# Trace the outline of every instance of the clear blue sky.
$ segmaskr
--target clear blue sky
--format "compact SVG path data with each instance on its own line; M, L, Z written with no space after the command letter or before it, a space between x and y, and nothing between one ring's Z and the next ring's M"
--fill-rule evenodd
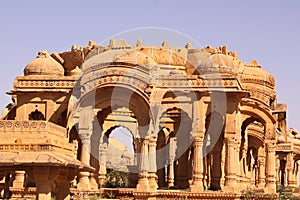
M229 49L237 51L240 59L247 63L255 58L264 68L275 76L279 102L286 102L288 106L288 127L295 127L300 131L300 120L298 116L300 109L299 101L300 97L298 80L300 79L299 53L300 45L300 1L283 1L278 0L250 1L178 1L174 0L170 1L135 1L131 0L125 1L117 1L113 0L107 1L59 1L55 0L49 1L20 1L12 0L0 2L0 19L1 23L0 40L1 77L0 98L0 105L2 109L11 99L3 93L12 89L14 79L17 75L21 75L26 64L34 58L39 50L47 49L50 53L55 51L59 52L69 50L72 44L85 46L90 39L98 43L120 32L135 28L150 27L159 27L172 29L187 34L203 46L217 46L228 45ZM162 41L157 41L155 45L160 45Z

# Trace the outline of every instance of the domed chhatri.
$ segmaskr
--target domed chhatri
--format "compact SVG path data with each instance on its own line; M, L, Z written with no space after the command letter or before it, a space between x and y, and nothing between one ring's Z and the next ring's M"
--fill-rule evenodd
M64 70L63 66L56 61L56 60L51 57L49 53L45 50L40 52L39 52L37 57L28 64L27 65L24 69L24 74L25 76L30 75L39 75L58 76L64 76Z
M239 68L243 65L241 61L237 58L236 52L227 52L227 46L217 48L216 49L209 46L202 49L193 49L189 50L188 56L187 70L188 74L201 75L209 75L227 77L237 77Z
M258 64L256 60L252 60L248 65L242 67L239 72L240 74L240 80L242 84L243 85L247 84L251 84L251 83L260 85L265 86L267 86L272 89L275 89L275 80L273 76L268 72L262 69L262 67Z
M49 53L44 50L24 68L24 76L16 76L13 89L9 93L13 100L4 110L0 122L0 198L9 193L13 199L25 197L50 200L52 195L59 199L79 198L78 194L91 195L103 194L108 195L112 190L104 188L110 187L116 171L124 171L128 176L114 182L128 188L113 189L119 199L130 197L136 199L170 198L217 199L245 199L250 191L260 191L255 197L262 196L266 199L274 199L278 197L276 186L295 188L300 185L297 181L300 173L300 137L297 131L287 129L286 104L277 102L277 97L274 77L266 71L254 60L247 64L238 58L237 52L228 50L228 46L195 48L188 44L183 47L170 46L164 41L161 46L144 46L140 40L134 45L129 45L123 40L118 42L111 38L109 45L104 46L91 42L85 47L73 45L70 51ZM125 141L124 145L114 140L112 136ZM70 190L70 185L77 186ZM35 188L29 187L34 184Z
M231 56L218 53L216 54L212 54L210 55L205 59L197 66L197 70L198 70L200 74L208 74L213 73L213 74L217 73L224 74L233 75L237 75L238 71L239 64L238 64L237 60L233 60L235 59Z

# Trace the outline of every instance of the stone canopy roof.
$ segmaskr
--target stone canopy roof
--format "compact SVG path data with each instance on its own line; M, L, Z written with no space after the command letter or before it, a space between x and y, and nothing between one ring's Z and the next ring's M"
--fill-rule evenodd
M50 166L65 167L76 168L82 171L82 170L87 171L94 171L93 167L88 166L72 157L56 152L0 152L0 166L4 167L17 166Z

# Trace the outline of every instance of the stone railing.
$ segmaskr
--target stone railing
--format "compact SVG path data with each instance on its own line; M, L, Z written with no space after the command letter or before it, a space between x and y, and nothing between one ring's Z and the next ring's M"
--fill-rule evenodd
M0 138L2 133L14 133L18 134L27 133L27 134L38 133L42 132L61 138L66 138L67 136L67 132L65 128L47 121L26 121L6 120L0 120Z

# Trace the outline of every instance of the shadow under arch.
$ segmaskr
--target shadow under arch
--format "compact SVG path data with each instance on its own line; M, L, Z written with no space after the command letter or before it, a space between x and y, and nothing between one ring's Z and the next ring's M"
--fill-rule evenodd
M223 183L224 176L225 164L223 156L224 146L224 142L225 120L225 116L215 111L210 112L206 115L205 124L205 135L203 144L204 166L204 177L206 177L205 181L207 186L209 190L221 190Z
M259 168L262 167L259 163L263 163L259 159L265 156L265 145L264 147L265 139L265 132L266 126L263 120L257 116L250 116L243 120L241 127L241 139L240 143L239 152L240 172L240 176L252 180L252 186L258 186L259 182L259 176L258 178L260 172ZM248 186L251 187L251 185Z
M135 153L137 152L137 148L136 139L138 135L133 133L137 133L138 122L135 121L135 116L127 116L126 120L133 118L132 122L127 122L115 120L111 121L106 121L109 116L114 117L119 108L124 108L118 106L110 107L110 106L105 108L98 111L94 121L94 128L93 133L91 137L91 162L93 166L97 169L99 168L99 162L105 165L106 163L106 155L103 160L100 154L102 153L106 154L107 149L109 142L109 138L112 132L118 128L122 127L128 131L131 135L133 148ZM128 108L125 112L131 112ZM136 163L136 159L134 162ZM125 118L122 119L125 120ZM136 126L136 131L135 129Z
M149 101L146 101L145 98L138 94L132 87L128 86L121 85L116 87L112 86L107 86L99 87L92 92L86 95L81 99L82 103L82 107L86 107L92 105L95 109L107 112L103 114L107 114L117 109L122 107L127 108L134 113L134 115L138 122L139 127L138 128L140 137L144 137L148 134L150 122L153 121L153 116L152 112L150 108Z
M78 133L78 123L77 123L73 125L68 132L68 137L69 143L75 144L73 145L75 146L74 153L76 153L76 156L77 160L81 160L82 143Z
M192 129L192 120L187 112L179 107L171 107L173 108L168 108L164 111L162 113L159 119L159 122L161 129L158 134L158 137L164 139L164 144L158 144L159 148L157 148L157 155L165 155L161 157L157 156L157 169L165 169L165 173L167 164L169 169L169 167L173 167L173 170L170 170L172 174L167 173L168 181L168 187L180 188L184 189L189 187L189 182L192 178L192 153L191 151L192 137L191 133ZM161 181L160 183L162 187L166 185L166 181ZM171 148L170 141L172 137L174 143ZM162 176L160 180L164 180Z

